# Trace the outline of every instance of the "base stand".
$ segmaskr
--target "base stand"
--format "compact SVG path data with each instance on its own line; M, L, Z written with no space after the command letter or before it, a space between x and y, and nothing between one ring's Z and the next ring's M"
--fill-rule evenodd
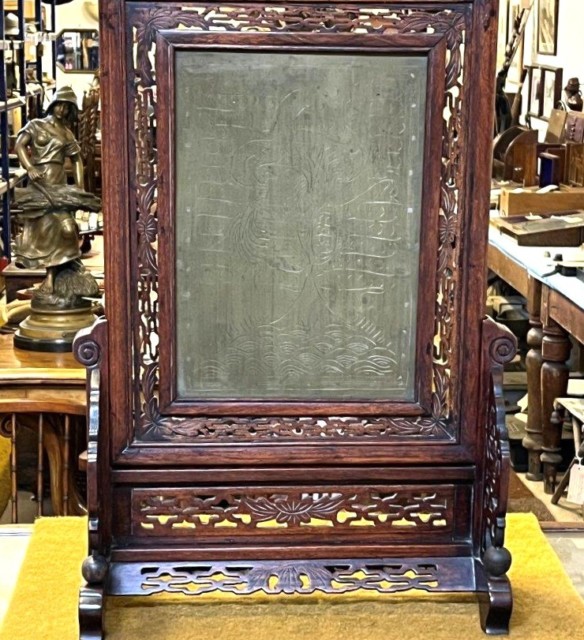
M90 303L85 307L74 309L35 309L33 303L31 315L21 322L14 338L15 347L25 350L47 352L72 352L73 339L78 331L92 325L96 319Z

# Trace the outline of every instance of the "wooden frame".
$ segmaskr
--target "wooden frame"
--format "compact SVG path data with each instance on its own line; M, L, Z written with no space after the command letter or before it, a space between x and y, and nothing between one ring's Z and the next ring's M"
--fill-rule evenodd
M554 108L561 102L562 96L563 74L563 70L559 68L543 67L542 95L542 119L548 120Z
M82 638L101 636L103 593L144 593L145 580L157 593L185 572L199 594L208 568L229 577L218 590L282 592L334 592L346 569L367 574L368 588L384 593L398 589L394 577L374 578L370 566L400 563L399 573L412 588L428 570L423 589L475 591L480 594L483 628L499 634L508 628L512 600L506 572L511 560L503 545L508 468L508 450L501 397L501 368L514 354L513 337L482 318L488 218L490 128L471 125L492 120L493 85L479 80L493 77L497 26L490 0L452 2L403 0L375 5L238 3L226 6L208 3L192 11L188 3L107 0L101 7L104 202L109 218L105 229L108 317L76 340L76 355L89 369L88 511L90 557L84 562L80 607ZM297 55L316 50L384 55L421 54L430 60L426 97L423 198L418 289L416 396L413 402L293 402L282 400L200 402L176 397L175 277L173 52L206 48L234 51L275 50ZM157 131L152 130L152 112L156 113Z
M522 37L516 52L511 65L509 69L507 78L509 82L517 86L521 85L521 80L524 67L523 61L524 59L524 42ZM512 43L515 24L515 21L519 15L522 9L522 0L507 0L507 43Z
M541 117L543 105L542 104L542 71L540 67L534 66L528 66L528 73L529 81L528 88L529 92L528 94L527 115L534 117Z
M527 115L531 117L535 117L548 122L552 109L560 102L562 97L563 69L544 65L528 65L528 72L529 82L528 87L529 91L528 96L527 111Z
M559 0L538 0L537 40L537 53L544 55L557 55L558 28L558 22Z
M173 368L177 355L174 337L176 324L175 283L176 252L174 247L176 234L174 228L176 187L170 179L160 185L161 222L168 231L170 241L160 260L161 376L160 405L162 413L170 415L281 415L325 415L333 413L363 415L386 415L397 412L401 415L428 415L430 408L431 357L426 345L432 341L433 332L432 319L426 314L419 314L417 325L417 360L416 401L409 403L383 402L321 403L313 402L226 402L182 401L176 399L176 374ZM174 102L174 56L177 51L239 51L243 53L253 46L253 50L272 51L334 52L338 54L356 52L386 55L404 50L396 36L379 36L365 48L353 35L338 34L332 38L325 34L306 34L300 47L295 35L281 34L261 36L245 34L199 34L194 38L187 34L160 31L157 42L159 87L161 91L161 108L172 114ZM425 153L425 176L422 200L422 226L419 269L423 277L418 293L418 308L423 307L424 301L435 294L433 284L436 277L436 265L431 257L436 251L435 240L423 230L437 224L438 204L433 186L440 180L440 167L433 158L437 158L437 132L440 128L439 115L428 103L426 110L427 138ZM410 39L408 51L428 56L428 73L427 90L431 100L440 98L438 79L444 72L444 44L441 38L429 34ZM174 175L173 159L176 153L174 146L174 117L161 122L158 129L161 146L159 157L161 168L170 176Z

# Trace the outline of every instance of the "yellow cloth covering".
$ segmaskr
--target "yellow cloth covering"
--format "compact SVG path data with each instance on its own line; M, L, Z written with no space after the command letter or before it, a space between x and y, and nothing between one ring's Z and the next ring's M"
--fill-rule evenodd
M410 639L447 640L485 640L479 624L477 603L473 599L451 596L410 594L372 598L369 593L358 592L350 596L313 597L275 596L266 604L266 597L156 596L137 598L109 598L105 626L108 640L312 640L406 640ZM46 518L37 521L32 539L0 637L4 640L72 640L78 637L77 602L81 561L85 555L86 521L81 518ZM510 514L508 518L507 542L514 558L510 574L514 590L515 602L510 639L515 640L581 640L584 627L584 604L572 586L557 557L541 532L535 517L530 514Z

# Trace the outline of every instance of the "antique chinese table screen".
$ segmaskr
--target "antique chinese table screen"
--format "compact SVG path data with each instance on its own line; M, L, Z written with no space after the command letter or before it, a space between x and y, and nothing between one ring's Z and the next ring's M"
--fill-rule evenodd
M426 56L350 53L178 50L174 58L175 117L176 385L177 400L415 401L416 335L427 77Z

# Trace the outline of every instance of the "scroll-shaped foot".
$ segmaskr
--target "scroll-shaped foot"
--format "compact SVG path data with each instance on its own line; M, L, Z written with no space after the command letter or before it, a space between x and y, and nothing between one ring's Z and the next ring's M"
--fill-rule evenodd
M509 626L513 605L511 586L506 574L510 567L512 559L509 551L503 546L491 546L483 554L482 563L477 565L477 576L479 596L480 619L482 630L491 635L505 635L509 633Z
M85 586L80 589L79 600L79 616L80 640L103 640L103 589L99 587Z
M500 577L490 577L486 579L486 590L479 592L479 600L480 618L481 626L484 632L490 635L504 635L508 634L513 602L511 588L509 580L505 575Z

